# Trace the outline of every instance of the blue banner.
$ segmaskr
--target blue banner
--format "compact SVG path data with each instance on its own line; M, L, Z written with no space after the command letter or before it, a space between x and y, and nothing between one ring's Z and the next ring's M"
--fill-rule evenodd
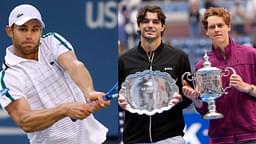
M185 135L184 138L187 144L207 144L208 142L208 120L204 120L199 114L195 113L185 113L184 116L186 124L184 131L185 131Z

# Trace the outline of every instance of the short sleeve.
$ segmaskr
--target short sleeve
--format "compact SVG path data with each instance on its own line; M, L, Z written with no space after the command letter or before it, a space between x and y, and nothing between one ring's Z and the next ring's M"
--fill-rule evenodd
M45 47L45 49L51 51L51 52L55 58L56 59L63 53L64 53L68 51L73 51L73 46L63 37L59 34L54 32L50 32L52 33L49 33L43 36L43 39L41 41L42 43Z
M23 92L23 87L20 81L21 76L20 78L17 74L16 76L10 72L12 71L4 70L0 72L0 103L2 107L3 108L4 108L10 104L12 102L18 99L26 97L25 96Z

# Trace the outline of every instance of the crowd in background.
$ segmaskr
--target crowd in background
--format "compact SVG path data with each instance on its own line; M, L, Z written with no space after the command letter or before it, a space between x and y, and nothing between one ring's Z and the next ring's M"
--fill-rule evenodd
M166 32L163 39L167 42L178 47L183 49L187 52L194 51L194 55L190 55L192 63L202 55L204 49L209 49L210 47L208 43L203 30L201 27L200 18L206 9L210 7L223 7L227 9L231 12L232 16L232 30L231 35L236 38L238 42L251 45L256 48L256 37L254 33L256 32L256 0L162 0L158 1L154 0L123 0L119 2L118 11L118 27L119 49L119 54L121 54L138 43L138 39L136 17L137 10L141 7L148 4L156 4L160 6L167 14Z

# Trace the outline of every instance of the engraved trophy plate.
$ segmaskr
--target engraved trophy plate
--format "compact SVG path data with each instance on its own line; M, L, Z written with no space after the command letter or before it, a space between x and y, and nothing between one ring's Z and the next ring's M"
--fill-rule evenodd
M226 67L222 70L216 67L211 67L211 64L208 59L207 53L205 52L204 60L205 60L203 69L201 68L193 74L189 72L185 72L182 76L182 81L186 75L186 79L190 81L193 81L194 85L199 92L200 92L200 96L202 100L208 103L208 108L209 112L202 118L207 119L219 119L224 117L221 113L216 112L216 109L215 100L220 97L224 94L227 94L227 89L231 88L231 86L230 85L225 88L223 88L222 83L222 77L227 77L231 75L232 73L236 73L234 69L231 67ZM193 77L191 79L190 75L191 76Z
M173 106L170 102L170 101L173 96L174 95L179 93L179 89L177 85L176 86L176 81L168 74L169 73L157 71L145 70L142 72L138 72L134 74L129 75L126 79L122 84L119 94L125 95L124 96L127 101L129 105L126 110L127 110L132 113L151 115L153 115L157 113L161 113L164 111L171 109Z

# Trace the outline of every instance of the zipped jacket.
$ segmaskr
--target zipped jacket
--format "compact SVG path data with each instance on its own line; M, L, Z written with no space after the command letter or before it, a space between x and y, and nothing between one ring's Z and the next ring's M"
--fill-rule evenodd
M227 89L227 93L216 99L216 110L224 115L224 118L215 120L210 120L209 127L209 135L211 144L231 144L239 142L252 140L256 140L256 97L250 96L249 94L240 92L236 88ZM240 45L236 43L230 39L230 43L225 49L225 58L221 55L219 50L212 48L212 52L209 53L209 60L213 67L217 67L223 70L226 67L231 67L235 70L238 75L240 75L243 81L250 84L256 84L256 49L246 46ZM204 103L202 108L196 110L203 115L207 113L208 109L206 103ZM229 85L229 77L222 77L223 89ZM203 66L203 60L201 60L196 66L197 70Z
M184 122L182 110L184 108L191 104L191 101L187 98L183 96L183 101L169 110L163 112L159 114L158 113L152 116L142 115L125 111L123 139L125 144L144 143L155 142L161 140L172 137L177 136L183 136ZM186 53L179 49L174 48L166 44L162 43L154 52L154 57L152 63L152 70L157 70L168 73L176 80L177 78L177 84L180 94L182 91L181 77L183 73L191 71L189 62L188 57ZM137 72L141 72L150 68L150 63L147 54L140 45L134 48L127 51L127 52L120 56L119 61L119 88L122 83L128 75L133 74Z

